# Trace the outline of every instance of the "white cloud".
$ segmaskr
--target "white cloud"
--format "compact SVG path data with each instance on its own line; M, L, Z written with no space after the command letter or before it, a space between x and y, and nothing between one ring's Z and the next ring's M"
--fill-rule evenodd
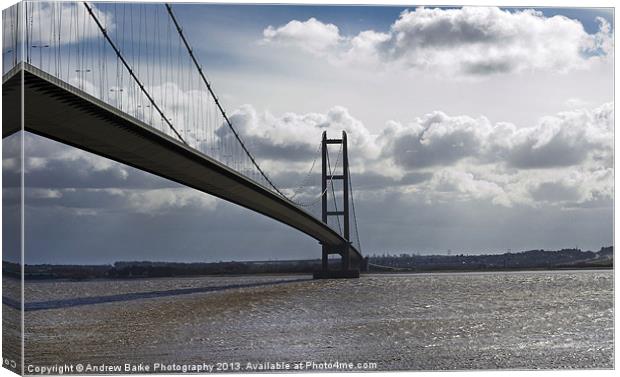
M31 42L36 45L63 45L75 43L94 38L100 38L102 34L88 12L83 3L57 2L34 2L28 4L28 10L33 21L30 35L29 36ZM99 10L96 5L90 5L95 15L108 32L114 31L116 27L112 16L110 13Z
M195 211L202 213L215 210L217 206L217 198L204 193L187 187L170 187L158 189L95 188L35 188L27 187L25 192L27 205L31 207L54 207L63 208L76 215L94 215L106 212L123 212L153 216L157 215L175 213L185 213Z
M47 159L39 157L26 157L25 162L26 160L25 167L25 171L36 170L44 169L47 165Z
M397 122L390 122L387 128L383 131L379 140L383 143L383 155L389 155L397 165L409 169L442 165L449 165L467 157L479 155L485 146L486 141L494 130L489 121L483 117L476 119L466 116L457 116L451 117L441 112L437 111L426 115L407 125L403 125Z
M603 166L610 166L613 148L613 103L607 103L592 110L583 109L565 112L542 118L539 123L531 127L518 128L512 124L504 122L493 124L485 117L473 118L466 116L450 116L438 111L425 115L406 125L390 121L378 140L382 145L383 154L392 159L394 163L406 169L417 169L438 166L448 166L467 158L472 159L474 163L502 163L509 167L525 169L565 167L580 164L589 159L595 159Z
M565 101L565 106L571 109L580 108L586 107L586 106L590 105L590 102L581 98L571 97Z
M64 149L57 154L52 156L48 160L63 161L69 162L74 161L80 161L82 168L82 174L90 174L91 172L110 171L116 176L122 179L126 179L128 175L127 169L122 165L108 159L105 159L91 153L77 149Z
M530 192L533 199L538 202L555 203L559 203L563 205L580 204L595 202L602 199L609 199L613 198L613 168L598 169L600 170L589 171L581 169L569 171L557 179L541 178L541 181L535 184L530 187Z
M4 157L2 161L2 169L5 171L9 171L19 172L20 166L20 161L18 158L10 157Z
M185 209L190 208L202 210L214 210L217 205L217 198L190 188L167 188L165 189L123 191L123 195L125 196L130 208L135 212L153 215L175 209Z
M283 26L276 28L270 25L263 32L264 37L263 42L268 43L276 43L284 45L296 45L311 53L322 54L328 52L328 50L337 46L341 39L338 27L332 24L326 24L321 22L314 18L303 21L293 20Z
M589 157L599 159L606 167L611 164L613 148L613 124L614 120L613 103L607 103L593 110L578 110L560 113L555 116L545 117L534 127L515 130L509 139L510 143L507 149L499 154L506 153L507 163L519 168L557 167L579 164Z
M613 37L611 25L607 20L601 17L596 17L597 21L599 24L599 30L590 41L590 51L613 55L614 54Z
M341 106L336 106L330 109L325 113L316 113L298 114L290 112L277 116L267 111L259 113L250 105L246 105L233 112L230 118L233 123L249 146L250 151L265 159L280 160L289 163L300 159L304 161L316 155L323 131L327 131L330 138L340 137L341 131L346 131L349 143L359 156L363 156L364 160L375 158L380 153L374 141L374 137L360 121L351 115L347 109Z
M437 172L429 183L429 189L440 195L428 195L433 197L442 196L441 193L448 193L447 197L447 201L464 200L480 200L489 199L494 204L505 206L510 206L511 202L503 188L496 183L482 179L478 179L471 173L455 170L444 169Z
M335 107L325 114L315 113L302 114L288 113L278 116L266 112L259 114L250 106L245 106L234 113L232 119L268 171L284 176L306 170L317 152L316 147L322 131L327 129L332 133L344 129L349 133L353 175L360 177L369 191L386 191L386 181L390 189L405 192L413 198L422 196L427 202L487 200L496 205L507 207L517 204L537 206L541 203L576 204L611 198L613 185L609 173L612 166L613 140L613 103L606 103L594 109L584 109L564 112L542 118L538 123L530 127L521 127L505 122L493 123L485 117L451 116L439 111L432 112L407 123L390 121L379 135L373 135L343 107Z
M26 194L27 198L38 199L58 199L62 197L62 192L58 190L52 189L26 188Z
M613 42L611 26L605 19L599 18L599 32L592 34L587 33L580 22L563 16L546 17L540 12L532 10L504 10L494 7L465 7L458 9L428 8L421 7L404 11L386 33L372 30L364 31L355 36L342 36L335 25L322 23L314 19L303 22L294 20L277 29L271 26L264 30L265 42L285 41L287 45L295 45L311 53L328 54L331 61L346 65L368 65L385 64L391 68L398 67L428 71L442 75L482 76L503 73L513 73L536 70L562 72L586 68L593 62L613 54Z

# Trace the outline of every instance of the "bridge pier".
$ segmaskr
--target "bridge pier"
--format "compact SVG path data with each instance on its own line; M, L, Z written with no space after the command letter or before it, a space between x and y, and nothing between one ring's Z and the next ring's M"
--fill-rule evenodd
M352 278L359 278L361 261L351 252L348 243L339 247L331 247L326 245L322 245L322 258L321 269L313 273L313 278L316 279ZM335 268L330 268L329 261L329 255L333 254L338 254L341 256L340 267L339 269Z
M351 250L350 236L349 207L349 170L348 161L347 138L346 132L342 131L342 139L327 139L327 134L324 130L322 138L322 221L327 224L329 216L343 216L343 233L346 243L338 246L333 246L322 244L322 257L321 270L314 273L314 279L345 278L358 278L360 274L360 269L362 262L359 255ZM328 176L327 156L328 150L327 151L328 144L342 144L342 175L335 175L332 170L331 176ZM338 207L333 211L328 211L328 183L335 179L341 179L343 188L342 193L343 202L342 211L338 211ZM338 253L341 257L340 269L329 269L329 255Z

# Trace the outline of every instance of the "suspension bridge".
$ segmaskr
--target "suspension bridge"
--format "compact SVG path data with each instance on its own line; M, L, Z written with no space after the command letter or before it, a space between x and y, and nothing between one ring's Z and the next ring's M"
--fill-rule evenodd
M227 114L173 9L169 4L23 2L3 11L3 138L24 130L154 174L247 208L288 225L319 241L322 259L321 269L314 274L316 278L357 277L364 268L349 163L347 134L327 135L327 129L317 131L317 154L298 184L277 184L288 179L277 173L277 163L266 158L260 162L241 130L235 127L234 117ZM339 268L333 268L329 262L331 255L340 255ZM321 169L316 166L320 157Z

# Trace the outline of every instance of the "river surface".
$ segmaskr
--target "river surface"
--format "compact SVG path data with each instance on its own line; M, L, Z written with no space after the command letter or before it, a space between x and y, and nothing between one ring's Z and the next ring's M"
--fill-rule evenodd
M25 287L25 365L44 366L57 364L108 365L138 364L149 365L234 363L225 368L247 371L248 363L273 369L278 362L292 366L315 361L314 369L336 367L337 363L354 363L344 369L417 370L602 368L613 368L613 271L593 271L459 273L368 275L352 280L311 280L308 276L211 277L81 281L27 281ZM11 290L5 288L5 315L18 314ZM20 282L5 278L5 287Z

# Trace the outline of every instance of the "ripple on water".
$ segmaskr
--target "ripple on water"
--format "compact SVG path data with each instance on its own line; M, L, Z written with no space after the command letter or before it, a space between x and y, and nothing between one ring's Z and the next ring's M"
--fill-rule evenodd
M308 280L159 297L26 312L26 363L109 361L147 362L260 361L376 361L381 369L562 368L613 368L613 273L609 271L565 271L558 272L451 274L370 275L354 280ZM191 288L214 287L297 279L301 277L261 276L257 277L211 277L74 282L27 282L26 301L59 300Z

